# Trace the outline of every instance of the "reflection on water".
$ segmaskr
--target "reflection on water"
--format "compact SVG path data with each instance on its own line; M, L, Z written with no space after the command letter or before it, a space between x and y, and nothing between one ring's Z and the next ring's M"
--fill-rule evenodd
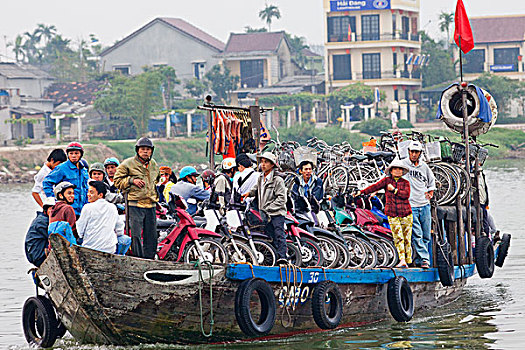
M525 202L525 161L488 162L486 174L490 192L490 209L500 230L512 234L512 242L509 255L503 269L496 268L494 278L482 281L478 276L470 279L460 298L455 302L440 308L416 313L411 323L401 324L389 320L368 326L334 331L300 335L285 339L260 342L240 342L226 345L230 348L302 349L311 348L384 349L433 349L437 348L480 349L525 349L525 318L523 314L525 302L525 277L522 270L525 263L525 227L523 223ZM3 243L0 247L0 276L3 280L0 284L0 348L28 349L22 331L20 321L21 310L24 300L34 293L34 287L26 273L30 265L26 262L23 251L23 236L34 215L34 208L29 195L30 186L0 186L0 221L2 225ZM150 345L146 346L121 347L103 346L97 349L183 349L179 346ZM55 347L66 349L93 349L90 345L78 345L72 338L58 341ZM223 348L224 344L197 347L210 349Z

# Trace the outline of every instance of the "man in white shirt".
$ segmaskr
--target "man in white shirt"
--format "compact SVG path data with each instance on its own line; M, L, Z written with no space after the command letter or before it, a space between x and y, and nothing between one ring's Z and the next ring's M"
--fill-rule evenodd
M115 206L104 199L107 189L106 185L100 181L93 181L89 183L88 196L88 202L83 208L80 217L76 223L79 237L83 239L82 246L104 252L113 253L117 252L117 244L127 245L128 249L131 242L130 237L124 235L124 224L119 215ZM118 253L125 253L121 247L118 247Z
M391 119L392 129L397 129L398 117L396 112L392 109L391 112L390 117Z
M34 177L34 185L32 189L32 195L34 199L40 207L43 207L43 201L46 197L46 196L43 190L43 181L46 176L58 165L66 161L67 159L65 152L61 149L54 149L48 156L47 160L39 171Z
M240 203L240 199L241 195L248 192L254 187L257 182L258 178L260 174L252 168L252 160L245 154L239 154L235 160L239 171L234 175L233 180L233 193L232 197L234 201Z

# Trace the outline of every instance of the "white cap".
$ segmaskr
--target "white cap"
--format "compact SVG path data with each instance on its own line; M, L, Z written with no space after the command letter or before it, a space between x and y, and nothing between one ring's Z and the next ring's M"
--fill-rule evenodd
M408 150L411 151L417 151L421 152L423 149L423 148L422 144L418 141L412 140L414 141L411 141L408 147Z
M228 158L224 158L221 165L223 170L228 170L233 168L237 165L236 164L235 158L231 158L232 157Z

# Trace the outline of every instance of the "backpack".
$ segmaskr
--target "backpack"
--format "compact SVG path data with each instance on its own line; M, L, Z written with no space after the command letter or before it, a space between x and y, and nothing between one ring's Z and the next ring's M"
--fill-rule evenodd
M49 223L48 233L49 235L54 234L58 234L65 238L66 239L72 244L77 244L76 238L73 234L72 229L69 223L65 221L57 221L50 224Z

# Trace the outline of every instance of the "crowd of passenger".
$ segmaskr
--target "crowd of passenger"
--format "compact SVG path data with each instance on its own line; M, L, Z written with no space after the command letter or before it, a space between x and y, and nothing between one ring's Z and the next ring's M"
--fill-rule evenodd
M26 254L29 261L38 267L44 261L49 251L48 236L52 233L60 233L73 243L108 253L125 254L131 246L132 256L150 259L155 259L158 241L156 210L158 203L169 202L172 194L182 197L187 204L187 212L192 215L197 212L199 202L207 201L210 205L224 214L229 204L250 201L254 196L267 233L273 240L280 262L286 261L285 217L287 212L287 191L274 154L265 152L257 158L249 154L240 154L235 158L224 158L218 173L211 169L204 171L201 175L192 165L181 168L178 179L169 166L159 166L153 158L154 148L153 142L147 138L141 138L135 144L135 155L121 162L114 157L89 165L84 159L84 149L77 141L68 145L66 150L58 149L53 150L36 176L32 196L42 209L32 223L26 237ZM433 173L421 158L422 145L414 140L409 147L409 157L403 160L394 160L387 169L385 178L357 193L362 194L374 193L381 189L385 190L385 210L393 235L394 242L400 257L399 267L418 266L428 269L430 262L430 200L435 189L435 181ZM300 195L320 201L324 198L323 181L315 175L315 165L310 161L304 161L298 165L299 180L295 182L290 193L293 198ZM124 207L127 207L128 232L125 232Z

